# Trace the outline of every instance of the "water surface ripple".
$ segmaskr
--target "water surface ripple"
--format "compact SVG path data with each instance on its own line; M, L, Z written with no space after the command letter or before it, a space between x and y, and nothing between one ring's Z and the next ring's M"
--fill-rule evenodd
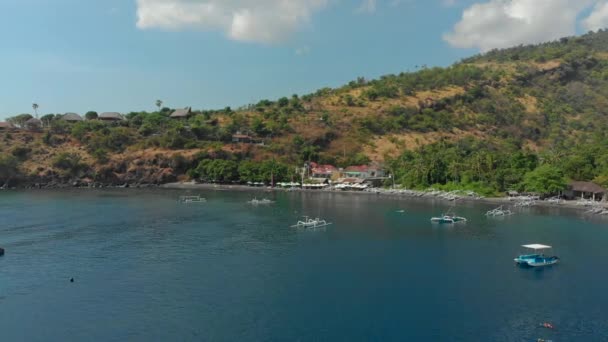
M123 190L105 191L0 192L0 245L6 249L6 255L0 258L0 332L3 341L459 341L534 341L539 337L556 341L608 341L608 296L605 286L608 279L608 227L603 220L590 220L576 212L534 208L501 220L484 218L488 205L462 203L457 212L470 219L466 225L453 227L432 226L428 219L447 209L449 203L324 193L286 193L206 192L207 204L180 205L176 199L187 192ZM540 270L515 268L512 259L523 243L544 243L554 245L563 262L557 266ZM319 216L335 223L324 230L305 231L288 228L302 215ZM245 203L254 196L273 198L275 205L254 207ZM558 328L553 332L539 327L538 323L550 321Z

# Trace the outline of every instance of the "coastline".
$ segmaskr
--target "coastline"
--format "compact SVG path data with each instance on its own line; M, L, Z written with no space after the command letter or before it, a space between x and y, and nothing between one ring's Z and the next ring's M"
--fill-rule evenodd
M366 196L379 196L387 198L394 198L406 200L409 199L433 199L449 203L457 202L478 203L509 206L516 203L512 201L507 197L498 197L480 198L464 197L460 198L455 201L451 201L432 196L410 196L402 194L383 193L370 191L333 190L297 189L289 191L307 193L333 193ZM268 192L285 192L289 190L280 188L260 187L253 187L245 185L229 185L189 183L180 182L176 183L169 183L158 186L162 189L181 190L203 190L226 191L257 192L261 191ZM578 205L576 200L564 200L560 203L553 203L545 201L536 201L533 207L571 209L579 211L584 211L589 210L588 206ZM602 207L608 209L608 203L604 203L598 202Z
M356 196L373 196L405 200L434 200L456 205L459 203L478 203L498 206L513 207L516 202L511 200L507 197L488 197L478 198L465 196L460 197L456 200L450 200L436 196L427 193L423 195L416 196L400 193L381 192L383 190L373 191L339 190L333 189L329 190L293 188L289 190L277 187L273 188L267 186L255 187L247 185L237 184L218 184L183 182L171 182L173 183L155 184L141 184L107 185L97 184L85 186L74 184L56 184L41 186L20 187L5 189L0 189L0 194L3 190L7 191L32 190L54 190L69 189L78 190L143 189L187 190L192 191L196 190L213 191L256 192L265 192L269 193L278 192L323 193L342 194ZM579 205L577 200L563 200L559 203L553 203L546 201L539 200L534 203L533 207L567 209L583 212L590 210L590 206ZM597 207L608 210L608 203L597 202ZM590 214L601 217L606 215L596 215L592 213Z

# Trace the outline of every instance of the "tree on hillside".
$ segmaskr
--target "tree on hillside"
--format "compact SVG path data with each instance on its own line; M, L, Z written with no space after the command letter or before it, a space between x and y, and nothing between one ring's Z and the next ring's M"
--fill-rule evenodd
M523 184L526 191L542 194L556 194L565 189L567 185L566 181L561 170L553 166L545 164L525 174Z
M94 120L98 118L98 113L94 111L89 111L85 114L85 118L88 120Z
M16 176L18 173L18 162L17 158L11 155L0 155L0 186L7 186L11 178Z
M51 122L59 117L59 115L49 114L45 114L47 115L43 115L40 119L44 127L46 127L50 126Z
M163 102L162 100L156 100L156 102L155 103L158 108L158 109L160 112Z
M288 105L289 103L289 99L287 97L284 97L280 98L277 102L277 103L279 106L280 107L284 107Z
M38 118L38 114L37 109L38 111L39 105L37 103L33 103L32 106L33 109L35 113L36 118Z
M87 167L87 165L80 161L82 160L81 155L74 153L62 152L55 157L52 161L53 168L54 167L64 171L65 175L70 176L74 176Z

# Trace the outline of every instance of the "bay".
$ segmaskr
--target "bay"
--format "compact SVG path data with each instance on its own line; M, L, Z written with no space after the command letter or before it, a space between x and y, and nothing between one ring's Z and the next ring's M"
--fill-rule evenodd
M431 225L429 219L450 207L447 202L334 193L197 192L123 189L119 190L0 192L0 245L6 249L6 255L0 258L0 334L7 341L390 341L533 341L539 338L561 341L608 340L608 295L605 290L608 275L608 225L602 219L592 219L579 212L564 209L530 208L505 219L489 219L483 215L492 205L463 202L456 207L457 213L470 219L465 225L447 226ZM544 269L523 269L513 266L513 258L523 243L544 243L554 246L563 263ZM321 217L334 223L323 230L301 230L288 228L303 216ZM201 193L209 202L185 205L177 202L180 195ZM245 203L254 196L275 199L274 205L254 207ZM539 327L541 322L553 322L555 331Z

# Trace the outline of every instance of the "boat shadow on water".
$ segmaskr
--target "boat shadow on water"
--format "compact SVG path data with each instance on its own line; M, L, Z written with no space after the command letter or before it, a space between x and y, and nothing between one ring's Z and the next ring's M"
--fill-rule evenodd
M539 280L544 279L551 278L556 275L558 265L549 265L542 267L532 267L523 265L515 264L514 266L517 271L522 275L522 278L530 280ZM558 266L561 268L562 266Z

